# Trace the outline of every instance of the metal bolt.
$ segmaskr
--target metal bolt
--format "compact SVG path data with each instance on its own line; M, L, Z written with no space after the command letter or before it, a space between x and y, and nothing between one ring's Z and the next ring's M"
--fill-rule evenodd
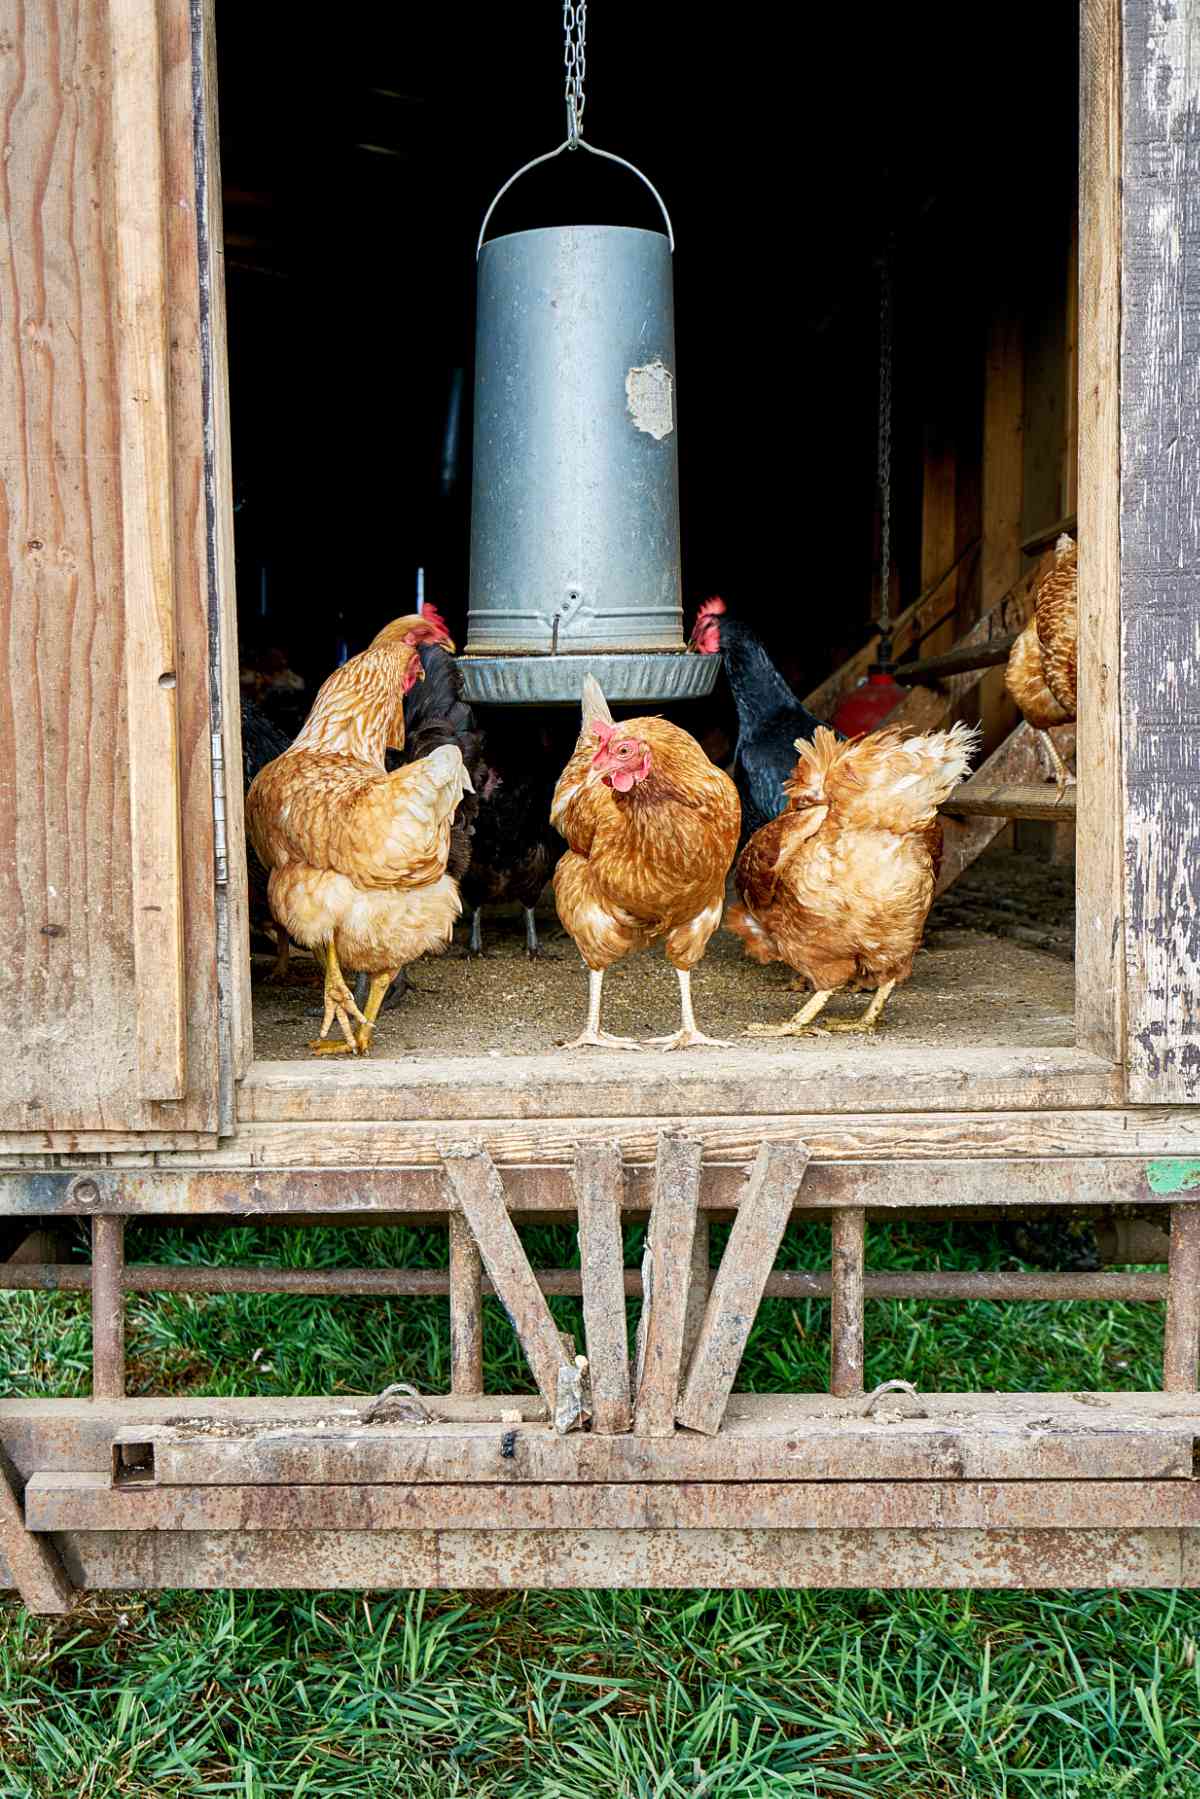
M70 1196L73 1201L82 1205L93 1205L99 1203L101 1196L99 1186L95 1180L90 1178L81 1178L72 1183L70 1190Z

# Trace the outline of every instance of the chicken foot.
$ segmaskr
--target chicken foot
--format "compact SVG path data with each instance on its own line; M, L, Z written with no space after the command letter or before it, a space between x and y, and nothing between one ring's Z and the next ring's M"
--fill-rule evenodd
M814 991L808 1002L789 1020L781 1024L750 1023L747 1027L746 1035L769 1037L784 1037L804 1034L826 1005L836 989Z
M320 1038L310 1041L309 1047L318 1055L358 1053L358 1047L350 1021L351 1016L364 1025L368 1022L358 1007L341 971L334 942L332 938L325 949L325 1008ZM345 1041L331 1040L328 1035L335 1015Z
M651 1044L661 1045L664 1053L679 1049L696 1046L732 1047L731 1040L714 1039L701 1032L696 1025L691 998L691 970L676 969L680 987L681 1013L681 1026L679 1031L673 1035L648 1039Z
M562 1046L566 1050L590 1046L614 1048L640 1051L643 1046L635 1040L616 1036L601 1030L599 1026L603 977L603 970L589 969L589 989L587 1022L579 1037Z
M542 952L537 929L534 907L523 906L526 943L525 953L529 960L537 960ZM481 904L473 910L467 952L469 957L482 957L484 953L481 924L483 908Z
M821 1028L828 1031L869 1033L875 1030L887 1000L896 985L894 979L883 983L877 990L865 1011L856 1019L827 1020Z
M1043 729L1040 733L1050 756L1055 776L1056 785L1060 793L1069 785L1075 784L1076 777L1072 775L1049 731Z

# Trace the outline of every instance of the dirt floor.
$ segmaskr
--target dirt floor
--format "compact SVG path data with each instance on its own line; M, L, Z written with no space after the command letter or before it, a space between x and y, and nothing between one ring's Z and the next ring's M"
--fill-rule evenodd
M855 1042L1060 1047L1073 1043L1073 873L1029 853L989 852L935 905L911 981L894 995L875 1038L837 1038L843 1047ZM467 959L465 925L446 955L414 966L407 995L381 1015L374 1056L528 1055L552 1051L579 1032L585 1015L586 979L581 960L547 903L538 916L544 951L535 963L525 957L523 919L516 910L485 915L483 959ZM762 967L744 960L739 942L724 930L717 933L692 983L698 1023L712 1035L740 1039L751 1021L782 1022L803 1002L787 990L790 974L783 966ZM271 957L254 957L255 1055L272 1061L306 1056L320 1016L317 968L305 954L296 953L285 985L270 982ZM603 1024L617 1034L647 1038L678 1026L678 983L660 948L628 958L605 977ZM831 1001L830 1016L851 1018L868 1003L863 994L846 994ZM817 1052L834 1038L786 1039L797 1053Z

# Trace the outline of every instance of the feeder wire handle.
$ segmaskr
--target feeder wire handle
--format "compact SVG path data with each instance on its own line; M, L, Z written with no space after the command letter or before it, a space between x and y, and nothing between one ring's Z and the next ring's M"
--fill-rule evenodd
M627 159L587 142L582 134L585 100L587 0L563 0L565 88L568 137L554 149L530 160L515 172L499 190L486 211L477 242L477 260L481 253L490 221L499 202L522 175L568 151L585 150L630 171L647 187L657 203L664 219L670 250L674 253L675 241L671 219L661 194L645 174Z
M585 106L587 0L564 0L563 11L566 109L567 113L567 134L566 147L572 151L578 148L583 134L583 121Z
M879 666L890 671L892 659L890 604L891 542L892 366L893 309L892 304L892 242L890 238L879 261L880 290L879 353L878 481L881 510L881 585L879 619Z

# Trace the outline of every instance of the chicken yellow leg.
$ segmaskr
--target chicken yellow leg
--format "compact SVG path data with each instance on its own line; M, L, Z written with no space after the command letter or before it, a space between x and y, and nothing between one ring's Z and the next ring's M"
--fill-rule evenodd
M830 1031L847 1032L871 1032L875 1030L887 1000L896 985L894 979L883 983L877 990L866 1009L858 1018L849 1020L827 1020L823 1028Z
M770 1037L783 1037L803 1034L827 1004L835 989L815 991L807 1003L791 1019L779 1025L752 1023L747 1027L747 1035Z
M392 970L375 975L372 979L363 1015L363 1022L357 1034L357 1047L359 1054L368 1055L377 1017L384 998L398 970Z
M310 1041L310 1048L318 1055L357 1053L358 1047L350 1021L351 1016L363 1024L367 1023L342 975L332 938L325 950L325 1008L320 1038ZM330 1040L328 1034L335 1016L342 1032L344 1041Z

